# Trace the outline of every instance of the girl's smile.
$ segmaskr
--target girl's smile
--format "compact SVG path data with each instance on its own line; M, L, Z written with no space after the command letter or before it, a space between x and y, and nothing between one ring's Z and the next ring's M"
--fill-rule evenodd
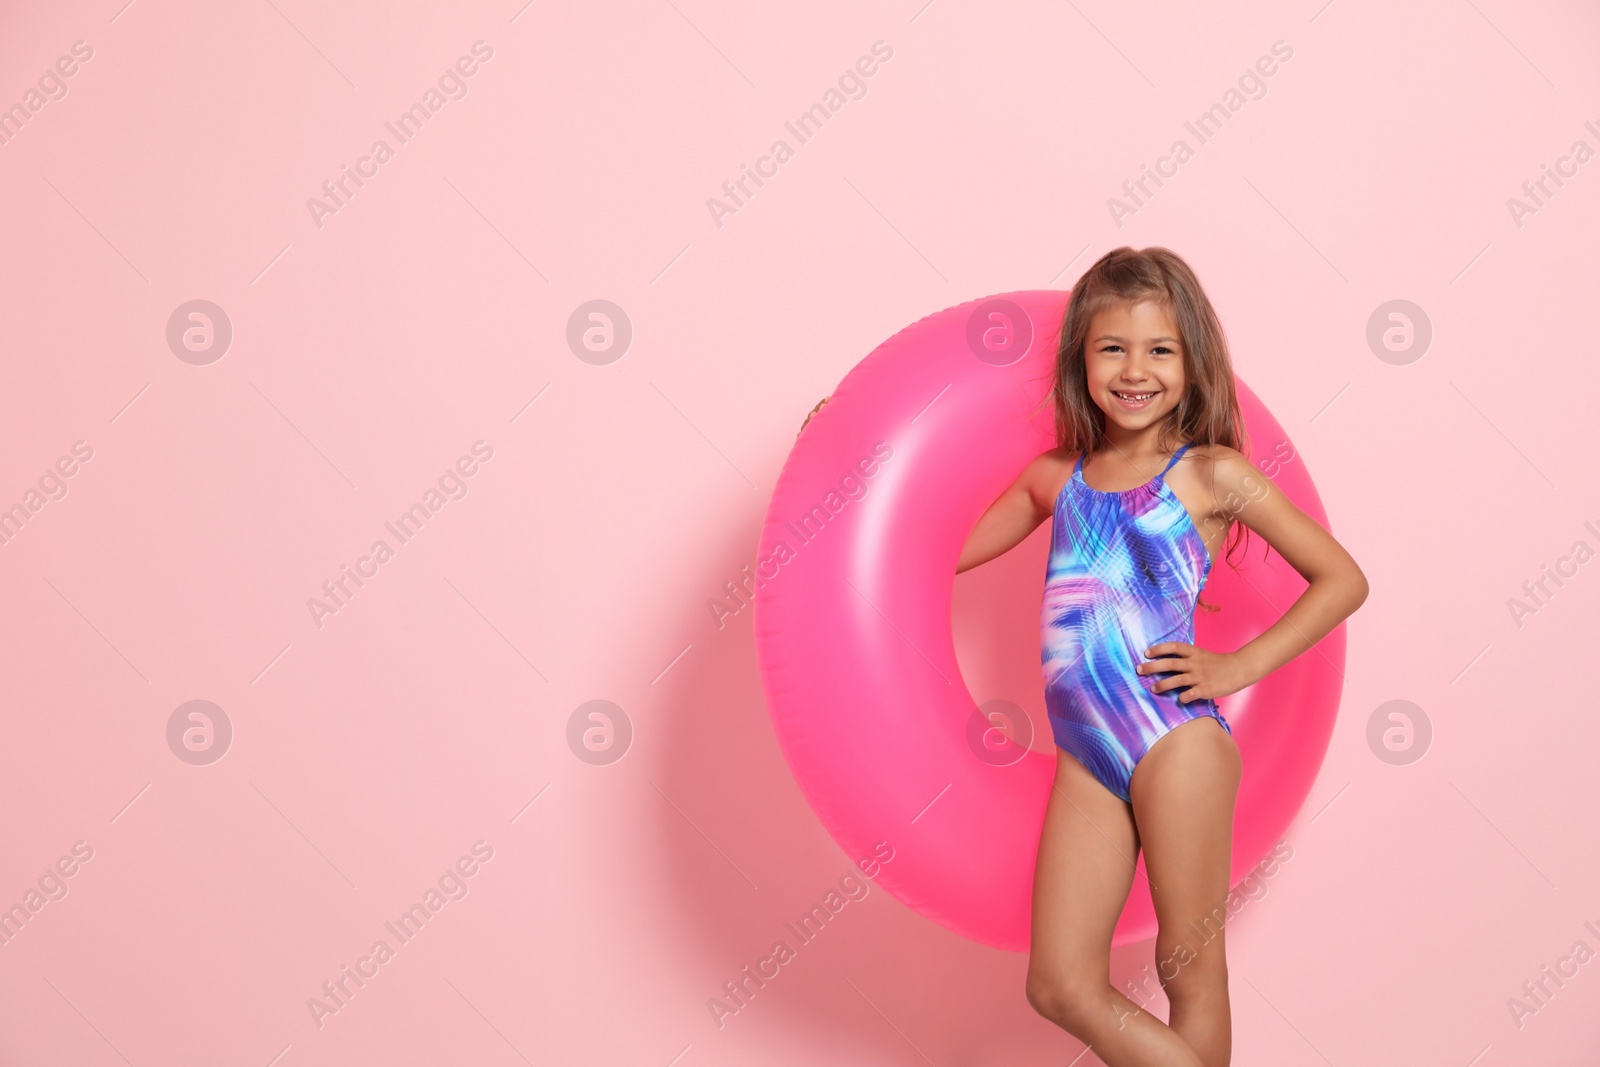
M1141 392L1125 391L1113 391L1112 395L1130 410L1139 410L1148 406L1153 399L1159 394L1160 390L1149 390Z

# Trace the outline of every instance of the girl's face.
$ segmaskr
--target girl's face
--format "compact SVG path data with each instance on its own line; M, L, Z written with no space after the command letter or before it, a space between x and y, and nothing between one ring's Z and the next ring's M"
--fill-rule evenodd
M1089 395L1110 420L1126 431L1139 431L1157 423L1178 405L1185 387L1185 357L1177 326L1171 312L1153 300L1132 304L1123 302L1108 306L1093 317L1085 342L1086 381Z

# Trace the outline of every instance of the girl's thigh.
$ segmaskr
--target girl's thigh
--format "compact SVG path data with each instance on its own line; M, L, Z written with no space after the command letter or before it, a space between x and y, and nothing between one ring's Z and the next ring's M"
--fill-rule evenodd
M1108 982L1112 935L1132 884L1140 843L1131 806L1105 788L1076 758L1057 748L1058 765L1042 830L1033 889L1030 983L1072 987L1085 982Z
M1220 940L1229 884L1234 809L1242 768L1236 742L1216 720L1207 716L1180 725L1157 741L1135 767L1130 786L1133 813L1137 824L1161 934L1157 937L1158 967L1164 979L1175 976L1176 964L1163 965L1170 958L1186 963L1188 955L1202 955L1203 946ZM1211 967L1221 966L1220 956L1212 952Z

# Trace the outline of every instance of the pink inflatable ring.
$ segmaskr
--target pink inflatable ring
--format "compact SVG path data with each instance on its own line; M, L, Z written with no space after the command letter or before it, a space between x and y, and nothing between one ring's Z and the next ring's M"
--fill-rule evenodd
M1034 456L1056 446L1048 393L1067 292L1032 291L1003 294L940 311L898 332L854 367L800 436L779 478L759 539L764 583L755 596L754 625L763 686L781 748L808 801L847 856L869 855L881 841L895 850L875 880L911 908L978 943L1016 951L1028 950L1034 861L1055 763L1054 751L1016 750L1013 759L987 758L970 733L978 705L961 678L952 633L952 593L959 552L978 517ZM1242 754L1243 778L1236 808L1231 880L1236 883L1273 848L1303 804L1327 750L1341 691L1346 629L1342 623L1321 642L1254 686L1218 700ZM1254 535L1237 572L1219 555L1203 597L1223 610L1197 613L1197 644L1214 649L1235 649L1272 624L1306 586L1304 579ZM1280 426L1250 390L1237 383L1252 461L1307 514L1329 525L1308 472ZM1119 945L1154 937L1156 925L1142 858L1113 942Z

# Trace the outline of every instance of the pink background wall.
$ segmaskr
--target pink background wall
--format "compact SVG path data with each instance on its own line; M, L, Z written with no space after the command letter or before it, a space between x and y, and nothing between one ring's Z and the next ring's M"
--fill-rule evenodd
M1171 246L1194 264L1225 321L1239 373L1283 422L1373 592L1351 625L1344 707L1320 781L1286 839L1294 853L1229 927L1238 1064L1578 1064L1600 1050L1600 962L1583 965L1539 1007L1521 988L1600 931L1593 645L1600 592L1600 495L1588 415L1600 371L1590 353L1600 160L1589 159L1520 220L1506 202L1581 141L1600 151L1600 14L1584 3L1265 4L813 3L766 9L708 2L346 5L116 1L6 5L0 20L0 106L37 104L0 145L4 196L0 507L23 509L0 549L6 687L0 906L23 906L0 949L0 1062L7 1064L1056 1064L1081 1048L1025 1004L1025 958L969 944L873 888L719 1029L706 1004L852 868L797 792L765 715L746 610L718 628L707 605L753 556L765 502L804 413L875 345L921 315L991 292L1069 286L1095 257L1120 244ZM1046 529L1010 555L957 579L955 630L972 692L1039 711L1036 629ZM1423 758L1396 766L1368 745L1368 719L1394 699L1419 706L1433 732ZM613 701L632 728L623 759L594 766L568 740L568 720L588 700ZM633 339L611 363L580 359L565 339L573 312L599 298L624 310ZM894 52L808 144L784 129L879 40ZM1366 339L1374 311L1397 298L1415 303L1433 329L1427 352L1381 360ZM1184 129L1280 40L1293 52L1205 145ZM705 203L781 137L795 154L719 227ZM192 300L212 301L232 327L227 351L168 345L168 320ZM1106 202L1182 137L1195 154L1119 227ZM382 138L394 151L319 225L306 203ZM1520 625L1507 604L1582 541L1584 561ZM424 127L404 144L386 129L463 57ZM307 1005L345 966L369 968L364 986L318 1021ZM319 625L306 602L359 564L372 576ZM221 709L193 751L168 723L194 699ZM435 488L437 511L404 545L384 528ZM405 943L385 928L439 886L438 911ZM1117 951L1114 978L1138 978L1149 943ZM393 558L358 564L381 538Z

